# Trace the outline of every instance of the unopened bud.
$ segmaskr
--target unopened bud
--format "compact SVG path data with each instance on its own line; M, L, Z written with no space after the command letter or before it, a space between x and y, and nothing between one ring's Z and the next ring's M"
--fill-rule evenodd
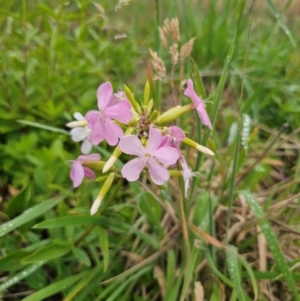
M154 103L153 99L150 99L150 100L147 107L147 112L149 115L151 111L152 111Z
M97 212L99 207L100 207L102 201L105 196L110 188L113 182L115 175L115 174L113 171L107 178L102 187L95 201L94 202L90 211L91 215L93 215Z
M148 81L147 81L145 86L144 93L144 106L148 106L149 99L150 93L150 86Z
M71 128L82 127L87 126L88 122L85 120L81 121L73 121L66 124L67 127Z
M117 146L113 152L111 156L108 160L103 167L103 168L102 172L105 173L112 167L118 158L121 154L122 153L121 149ZM125 132L125 136L128 135L129 135L133 132L133 128L131 127L129 127Z
M181 177L182 175L182 171L176 170L169 170L170 176L171 177Z
M160 125L161 124L163 124L171 122L183 115L191 111L195 108L193 104L187 104L189 105L181 106L177 106L172 108L168 110L162 114L156 119L156 123Z
M156 110L154 110L150 116L149 120L151 121L149 122L155 122L153 121L157 120L158 116L159 116L159 112Z
M124 86L124 91L130 102L135 111L140 112L140 107L138 103L136 101L130 89L125 85Z
M184 138L184 140L182 142L187 145L205 154L212 156L214 156L214 152L213 152L209 149L203 146L188 138Z
M107 163L104 161L86 161L81 165L88 167L94 171L101 171L101 173L104 166Z

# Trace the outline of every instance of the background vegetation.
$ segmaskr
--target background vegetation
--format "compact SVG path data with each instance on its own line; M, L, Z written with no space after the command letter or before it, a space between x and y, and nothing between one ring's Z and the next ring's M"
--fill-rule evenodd
M300 161L299 157L300 101L299 2L295 0L275 2L238 0L230 1L133 1L127 5L112 1L0 0L1 53L0 63L0 208L0 290L3 300L196 300L299 300L299 189ZM211 115L216 114L215 130L210 134L200 129L192 114L181 123L193 138L215 150L215 159L201 157L192 152L185 152L191 166L201 174L193 181L190 198L183 203L177 179L172 180L161 190L141 182L128 184L118 180L107 196L98 214L90 218L89 209L102 184L86 181L79 189L73 190L69 176L70 166L68 162L80 154L80 146L71 141L65 125L76 111L84 113L96 105L95 92L99 84L109 79L117 90L125 83L140 97L146 80L153 80L153 74L149 62L148 47L156 50L170 67L169 55L160 46L157 28L165 18L179 18L182 43L197 36L192 54L210 101L208 108ZM168 84L151 85L156 104L164 106L173 99ZM182 67L186 78L195 75L191 61ZM108 158L110 149L104 145L98 148L104 160ZM182 77L177 73L174 83L178 86Z

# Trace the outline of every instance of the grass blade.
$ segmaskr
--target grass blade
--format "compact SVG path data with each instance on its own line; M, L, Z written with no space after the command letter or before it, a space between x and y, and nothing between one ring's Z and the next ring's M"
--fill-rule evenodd
M55 206L59 203L65 198L63 197L57 197L59 198L54 198L43 202L33 207L28 209L21 214L21 215L14 219L8 222L7 222L0 226L0 237L1 237L20 226L30 221L46 212Z
M85 271L78 274L56 282L34 293L22 300L25 301L38 301L42 300L47 297L51 296L63 290L67 287L73 284L80 279L86 276L90 273L90 269Z
M240 301L246 301L242 287L241 278L238 262L238 256L235 254L237 250L232 246L227 246L233 251L227 251L226 254L227 267L231 280L235 283L236 289L235 288L236 294L237 296Z
M50 132L55 132L63 134L70 135L70 133L68 131L58 128L50 126L49 126L35 122L27 120L17 120L18 124L19 123L33 127L39 128L45 130L52 131Z
M284 31L285 33L289 38L293 46L295 47L297 46L296 42L293 37L290 31L287 26L283 20L283 19L273 2L270 0L266 0L267 3L272 12L276 18L278 22Z
M269 222L265 217L265 215L261 207L257 202L253 195L248 191L241 191L241 193L245 198L251 209L256 217L260 219L260 225L263 233L268 243L268 245L278 265L278 268L282 271L283 276L292 292L296 301L300 301L300 297L296 287L296 285L293 277L285 260L283 255L276 237L271 226Z

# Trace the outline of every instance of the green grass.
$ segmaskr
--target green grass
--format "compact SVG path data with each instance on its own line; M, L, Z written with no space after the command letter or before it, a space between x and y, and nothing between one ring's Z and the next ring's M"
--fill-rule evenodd
M299 246L299 135L300 91L299 18L292 13L299 6L295 0L282 7L276 2L266 1L264 6L256 0L252 13L250 1L236 0L223 4L218 1L134 1L116 12L113 1L101 1L102 9L96 1L32 1L0 0L0 83L0 221L0 290L3 300L119 300L139 301L162 300L277 300L299 300L298 250ZM204 89L209 101L207 107L215 126L212 133L200 127L192 113L179 122L190 137L214 150L215 159L183 149L190 166L200 174L194 180L189 198L185 200L182 193L182 180L174 178L161 189L139 182L128 184L117 178L106 196L99 212L91 218L89 210L103 183L87 181L77 189L73 190L69 176L70 166L68 162L80 154L80 146L71 141L65 125L76 111L84 112L96 107L95 89L104 81L112 81L115 90L126 84L135 94L136 99L142 99L145 83L148 78L157 107L163 107L172 94L168 83L152 84L153 75L148 66L148 47L157 50L170 71L171 63L167 51L160 46L157 37L157 24L174 17L180 18L181 46L192 37L197 37L191 56L196 64L189 60L175 72L174 83L177 88L182 80L193 76L199 92ZM103 143L98 149L104 161L108 159L112 149ZM121 156L116 166L121 167L127 157ZM180 99L182 92L175 90Z

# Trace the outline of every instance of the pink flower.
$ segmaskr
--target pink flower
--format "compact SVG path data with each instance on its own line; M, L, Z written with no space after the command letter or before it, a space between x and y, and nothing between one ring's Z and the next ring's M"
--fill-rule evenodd
M178 152L175 148L167 146L159 147L162 139L162 135L159 130L155 129L154 127L150 127L149 139L146 147L144 147L138 137L134 135L125 136L121 138L119 143L119 147L124 153L137 156L138 157L134 159L125 164L122 170L123 177L130 181L136 181L139 177L142 170L147 166L149 171L150 177L153 182L158 185L162 184L169 179L169 173L167 169L164 165L168 165L167 166L175 164L179 157Z
M194 89L192 80L190 79L188 79L187 83L187 87L185 91L184 90L184 95L188 96L192 101L194 105L195 106L200 119L201 119L202 124L206 126L210 129L212 130L212 126L208 115L205 109L205 104L201 98L197 95Z
M127 100L123 100L116 102L114 98L112 86L110 82L106 82L99 86L97 93L98 105L99 111L90 111L86 114L85 118L88 122L88 127L92 130L89 136L89 140L93 145L97 145L105 139L109 145L116 145L119 139L118 138L123 136L123 131L120 126L114 123L112 119L114 119L122 123L127 124L131 119L133 115L131 111L131 103Z
M164 135L159 146L159 148L164 146L168 146L173 147L178 150L179 156L180 158L181 154L179 147L179 143L183 141L186 136L185 135L185 134L179 127L175 126L170 126L166 135Z
M85 155L79 156L76 160L72 162L72 168L70 173L70 177L73 182L73 187L78 187L82 182L84 177L92 178L96 177L93 171L89 168L85 166L82 166L83 163L89 161L99 161L100 159L100 155L98 154L91 154L89 155Z

